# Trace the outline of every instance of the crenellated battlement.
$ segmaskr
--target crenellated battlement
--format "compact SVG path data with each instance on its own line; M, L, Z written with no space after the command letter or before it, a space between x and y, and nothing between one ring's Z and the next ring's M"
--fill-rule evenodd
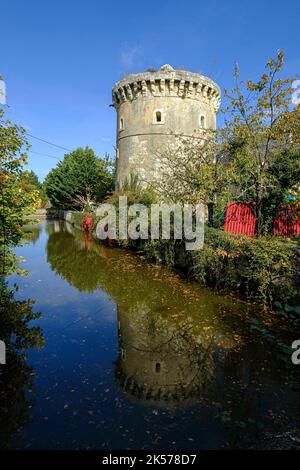
M153 97L178 97L184 99L189 99L203 101L211 105L216 113L219 108L221 100L221 93L220 89L216 83L207 77L200 74L182 70L175 70L169 65L164 65L157 71L150 71L143 73L129 75L115 84L112 90L112 95L113 103L116 109L125 101L132 101L140 98L147 99Z
M197 398L202 388L201 384L192 382L184 384L180 383L167 386L157 385L154 384L150 385L144 383L140 384L133 376L128 377L123 373L122 369L117 369L116 378L121 390L129 396L143 404L155 405L161 408L182 405L186 404L187 402L191 402Z
M113 104L117 112L116 157L116 164L117 170L116 185L119 189L132 174L136 175L145 186L156 177L159 166L157 155L172 145L174 149L179 146L181 137L194 139L196 135L202 135L207 130L216 130L216 117L221 101L221 91L217 84L211 79L200 74L184 70L175 70L168 64L163 66L157 71L148 70L147 72L128 75L116 83L112 90Z

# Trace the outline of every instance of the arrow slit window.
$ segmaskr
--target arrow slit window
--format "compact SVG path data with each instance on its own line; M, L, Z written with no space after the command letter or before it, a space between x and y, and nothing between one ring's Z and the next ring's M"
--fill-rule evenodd
M164 124L164 110L162 109L155 109L153 113L153 119L152 123L155 124Z
M206 119L204 115L202 115L204 114L200 115L199 120L199 124L200 128L205 129L206 127Z

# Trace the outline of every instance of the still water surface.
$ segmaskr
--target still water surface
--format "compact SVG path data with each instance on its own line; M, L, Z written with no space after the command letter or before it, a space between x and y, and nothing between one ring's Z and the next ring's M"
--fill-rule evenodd
M276 430L278 419L287 423L299 413L299 378L290 360L289 346L296 335L275 314L264 314L253 306L229 296L222 296L181 279L178 275L160 266L146 264L136 255L114 248L107 248L89 239L65 222L49 221L33 227L30 240L17 250L17 254L25 257L30 276L17 280L19 287L17 298L35 300L33 310L43 314L31 324L41 327L46 343L40 350L29 349L27 363L31 372L21 377L15 388L20 387L9 402L7 412L14 425L0 424L1 444L11 448L54 449L207 449L258 446L266 429Z

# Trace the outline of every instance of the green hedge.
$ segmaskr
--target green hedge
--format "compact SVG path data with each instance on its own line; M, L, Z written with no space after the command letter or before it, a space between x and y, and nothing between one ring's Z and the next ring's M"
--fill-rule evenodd
M198 252L197 258L194 268L195 275L199 281L205 284L239 293L250 299L269 306L276 302L297 304L299 300L300 252L299 244L275 238L254 238L235 236L213 229L207 229L204 248Z
M204 248L195 252L186 252L183 242L171 240L148 241L145 245L145 252L148 258L185 271L201 284L241 295L246 298L260 303L266 306L271 306L276 303L299 306L300 302L299 288L300 282L300 247L298 243L274 238L254 238L235 236L216 229L206 227Z

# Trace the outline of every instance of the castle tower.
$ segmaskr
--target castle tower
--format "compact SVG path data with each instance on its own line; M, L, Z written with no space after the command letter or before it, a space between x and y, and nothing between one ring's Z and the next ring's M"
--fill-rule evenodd
M179 138L195 138L199 129L216 129L216 114L219 108L221 97L221 93L218 85L208 78L199 74L181 70L175 70L169 65L164 65L157 71L149 71L142 73L129 75L115 84L112 91L113 104L117 112L117 136L116 140L117 156L117 186L121 186L130 175L138 175L140 180L147 182L156 169L157 150L161 151L167 145L178 142Z

